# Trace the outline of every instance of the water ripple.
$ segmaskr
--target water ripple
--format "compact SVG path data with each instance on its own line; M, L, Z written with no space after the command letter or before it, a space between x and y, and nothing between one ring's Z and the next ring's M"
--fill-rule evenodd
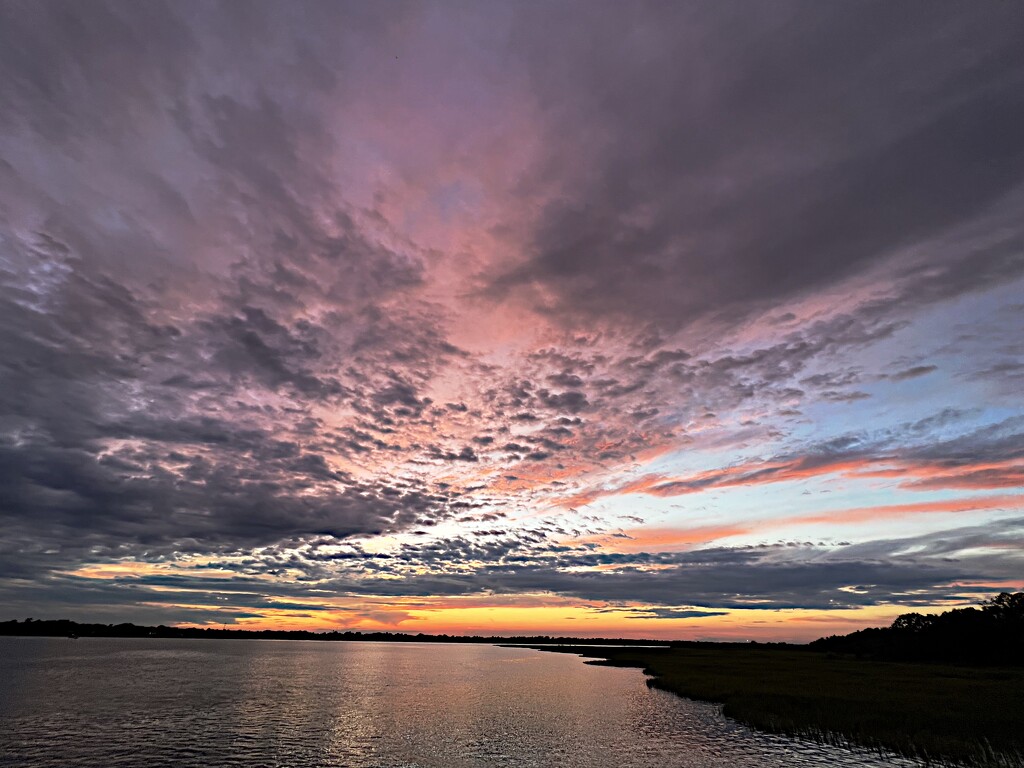
M195 768L244 766L248 768L549 768L748 768L916 766L911 760L753 731L722 716L718 708L648 688L639 670L586 665L577 657L528 650L466 645L290 642L235 640L180 640L0 638L0 764L28 768L164 766Z

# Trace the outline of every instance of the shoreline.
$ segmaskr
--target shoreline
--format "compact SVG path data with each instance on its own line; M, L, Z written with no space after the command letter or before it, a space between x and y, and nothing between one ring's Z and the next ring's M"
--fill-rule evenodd
M579 638L542 635L511 635L501 636L412 633L396 631L247 629L223 626L183 626L86 623L63 619L53 620L29 619L25 621L14 620L0 621L0 637L111 638L194 639L305 640L321 642L351 642L448 643L534 646L539 645L607 646L614 647L668 647L668 643L660 643L656 640L625 638Z
M533 646L535 650L576 654L594 665L639 668L649 677L646 685L687 698L718 704L726 716L756 729L829 743L888 750L904 756L951 765L1024 768L1024 670L1017 668L984 668L858 660L795 650L737 646L655 649Z

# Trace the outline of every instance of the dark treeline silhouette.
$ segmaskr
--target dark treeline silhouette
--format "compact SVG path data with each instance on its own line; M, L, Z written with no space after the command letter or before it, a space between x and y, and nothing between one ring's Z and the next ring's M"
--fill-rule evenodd
M539 645L562 644L585 645L666 645L657 641L647 640L604 638L574 638L546 636L515 636L495 637L440 634L436 635L381 632L282 630L251 630L205 627L140 626L131 623L111 624L81 623L69 620L37 620L29 617L23 621L13 620L0 623L0 635L64 637L191 638L312 640L323 641L359 641L534 644Z
M698 649L759 646L766 649L815 651L848 655L874 660L937 662L974 665L1003 665L1024 666L1024 592L1002 593L979 606L953 610L940 614L909 613L900 616L888 628L868 628L842 636L834 635L816 640L806 645L677 641L670 642L615 638L581 638L549 636L504 636L500 637L390 632L279 630L250 630L221 627L140 626L130 623L114 624L80 623L68 620L13 620L0 623L0 635L40 636L265 639L337 641L431 642L584 646L588 645L649 646Z
M831 636L814 641L808 646L811 650L853 655L863 658L893 661L920 661L978 665L1024 665L1024 592L1010 593L1004 592L975 608L971 607L952 610L939 614L910 613L899 616L890 627L865 629L843 636Z

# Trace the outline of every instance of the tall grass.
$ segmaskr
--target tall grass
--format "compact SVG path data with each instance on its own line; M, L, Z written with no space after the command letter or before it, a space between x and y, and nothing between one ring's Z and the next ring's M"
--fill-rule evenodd
M976 668L867 661L796 650L730 645L664 649L590 648L551 648L606 660L599 663L641 667L652 676L651 685L690 698L721 703L725 715L760 729L829 741L846 741L863 746L889 749L908 756L973 766L1024 768L1024 669Z

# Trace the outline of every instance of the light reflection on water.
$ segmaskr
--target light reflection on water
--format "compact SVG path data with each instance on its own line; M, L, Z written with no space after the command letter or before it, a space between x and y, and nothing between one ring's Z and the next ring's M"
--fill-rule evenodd
M589 666L576 656L494 646L237 640L81 639L0 638L0 763L35 768L54 766L257 766L413 768L572 766L628 768L664 768L917 765L909 761L758 733L723 718L715 707L647 688L640 670Z

